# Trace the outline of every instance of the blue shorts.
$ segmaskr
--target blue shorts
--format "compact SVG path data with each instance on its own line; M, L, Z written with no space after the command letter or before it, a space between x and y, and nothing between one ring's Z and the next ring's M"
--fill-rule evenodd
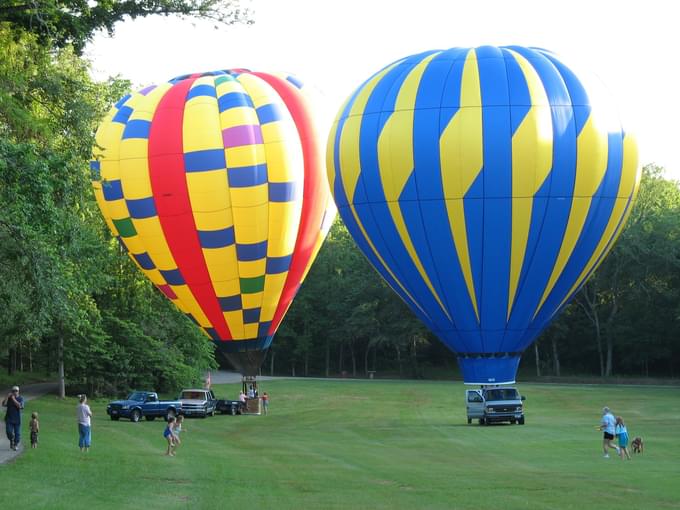
M172 433L170 429L166 427L166 428L163 433L163 437L166 438L171 437L172 435Z
M622 433L624 434L619 434L618 437L619 446L625 449L628 445L629 438L627 433Z

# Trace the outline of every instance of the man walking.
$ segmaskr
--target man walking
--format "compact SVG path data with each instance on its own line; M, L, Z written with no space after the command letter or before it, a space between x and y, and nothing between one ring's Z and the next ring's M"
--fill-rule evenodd
M604 432L603 437L603 446L604 458L609 458L608 450L611 448L616 450L618 456L619 452L619 448L610 442L615 439L616 420L609 408L605 406L603 409L603 414L599 429Z
M24 401L23 397L19 395L19 386L14 386L11 391L2 402L3 406L7 407L5 418L6 426L6 432L8 439L10 442L10 449L16 451L20 442L21 436L21 412L24 407Z

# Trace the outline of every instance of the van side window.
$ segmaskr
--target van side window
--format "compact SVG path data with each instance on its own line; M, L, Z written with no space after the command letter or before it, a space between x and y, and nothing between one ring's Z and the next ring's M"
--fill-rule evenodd
M483 400L480 394L476 392L471 392L469 393L468 394L468 402L483 402Z

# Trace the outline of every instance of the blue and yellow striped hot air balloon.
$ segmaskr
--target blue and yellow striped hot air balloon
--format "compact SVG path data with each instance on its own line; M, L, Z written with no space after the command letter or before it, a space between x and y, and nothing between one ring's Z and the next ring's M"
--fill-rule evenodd
M614 108L599 85L586 85L551 52L537 48L484 46L425 52L396 61L365 81L341 107L328 141L327 164L331 189L343 220L362 251L390 286L457 356L466 384L513 383L521 354L585 282L611 248L630 213L640 178L635 140L623 131Z
M255 375L277 329L318 252L336 212L323 173L323 159L310 108L301 90L302 84L295 78L240 69L182 76L121 98L102 123L96 135L95 159L91 164L95 196L108 226L137 265L159 290L204 331L244 375Z

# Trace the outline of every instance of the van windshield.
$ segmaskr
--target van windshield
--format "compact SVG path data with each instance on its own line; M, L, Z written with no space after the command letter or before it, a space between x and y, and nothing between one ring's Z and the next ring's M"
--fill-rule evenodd
M505 388L501 389L491 389L486 391L485 395L486 401L501 400L519 400L519 396L517 390L514 388Z

